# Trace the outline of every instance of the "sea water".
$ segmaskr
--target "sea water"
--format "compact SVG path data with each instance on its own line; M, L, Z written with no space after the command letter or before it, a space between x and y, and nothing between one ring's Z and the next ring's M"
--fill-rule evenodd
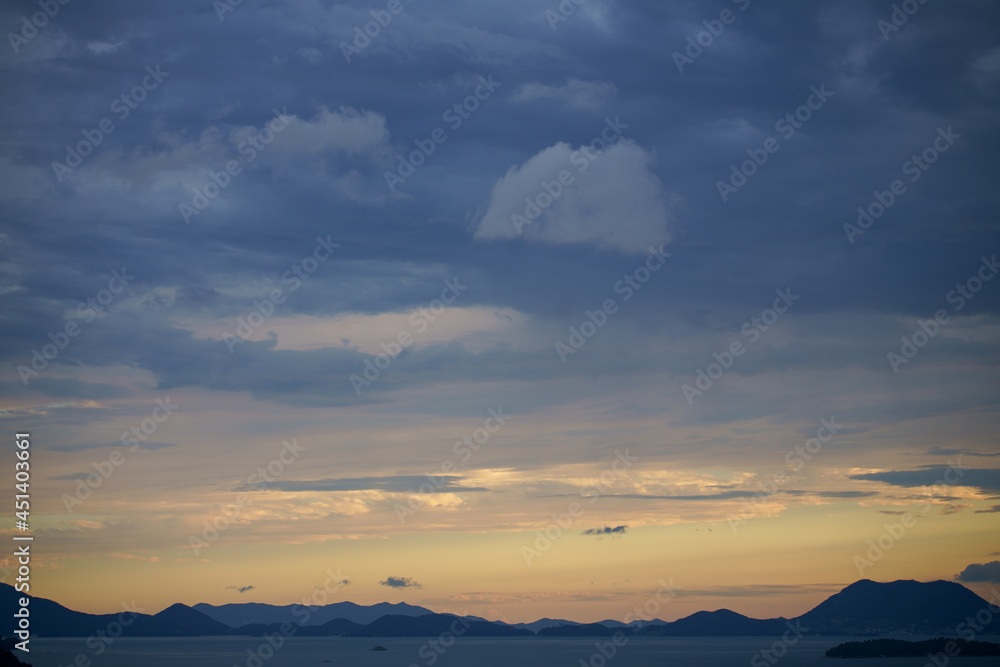
M201 667L292 667L328 665L332 667L662 667L674 666L693 667L798 667L811 666L834 667L922 667L930 663L927 658L908 658L849 660L846 666L841 660L823 657L826 650L851 638L804 638L787 648L780 657L773 654L763 655L761 651L770 649L774 641L768 638L629 638L624 646L615 646L609 638L574 639L556 638L459 638L450 646L420 638L288 638L275 650L261 638L225 638L118 638L110 646L79 639L32 639L30 654L16 653L22 660L36 667ZM1000 665L999 658L961 658L953 662L960 667L992 667ZM386 647L387 651L370 651L375 645Z

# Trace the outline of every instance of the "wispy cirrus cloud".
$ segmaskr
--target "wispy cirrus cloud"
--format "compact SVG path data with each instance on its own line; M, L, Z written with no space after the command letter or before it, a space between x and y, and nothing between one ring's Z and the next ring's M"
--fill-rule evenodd
M464 477L446 475L436 476L433 483L429 484L428 476L414 475L328 479L312 480L278 480L268 483L267 488L272 491L295 492L311 492L366 491L375 490L396 493L417 493L423 484L426 493L448 493L487 492L488 488L463 486L459 483ZM235 490L245 490L254 488L253 485L242 485Z

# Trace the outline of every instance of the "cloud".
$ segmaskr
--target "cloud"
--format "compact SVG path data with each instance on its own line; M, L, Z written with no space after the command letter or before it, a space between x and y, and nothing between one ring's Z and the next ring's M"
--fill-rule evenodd
M493 187L488 209L479 221L474 237L481 239L524 238L551 244L585 244L615 249L628 253L646 253L650 246L659 247L669 241L668 224L671 216L660 180L651 169L652 155L628 139L622 139L599 154L581 152L563 141L543 150L519 166L513 166ZM561 173L567 186L558 182Z
M318 153L330 150L340 151L350 155L358 155L370 152L385 146L389 137L385 117L378 113L367 111L360 112L353 108L344 106L333 112L324 107L308 122L293 116L289 126L281 132L281 141L274 144L277 151L301 153Z
M529 103L541 100L555 100L563 102L572 107L577 108L598 107L607 99L617 93L617 88L614 84L607 82L591 82L572 78L560 88L538 83L526 83L517 88L511 97L512 101L519 103Z
M954 469L944 466L938 466L928 465L917 470L905 471L888 471L851 475L850 479L858 480L877 481L905 488L935 486L947 484L947 480L956 479L952 486L973 487L985 492L1000 492L1000 469L966 469L958 468Z
M421 589L423 585L407 577L401 577L389 576L384 580L379 582L380 585L392 588L414 588Z
M32 390L40 392L52 398L92 399L96 400L128 397L131 392L125 388L114 384L86 382L75 378L63 378L40 377L33 379L30 386ZM20 383L10 382L0 382L0 393L7 394L13 393Z
M678 589L677 597L760 597L809 595L822 596L842 589L844 584L821 583L819 584L771 584L727 585L700 589L690 588Z
M734 490L716 493L693 495L667 495L632 493L602 494L602 498L636 499L645 500L694 501L712 501L742 499L750 500L754 495L760 492L756 490ZM778 490L773 495L810 496L838 499L864 498L879 495L873 491L817 491L795 490ZM579 494L553 494L543 497L572 497Z
M1000 583L1000 561L994 561L982 564L969 564L962 572L955 576L955 580L972 583L979 582Z
M879 494L873 491L818 491L796 490L786 490L781 492L789 495L798 496L812 496L835 499L849 499L873 497Z
M621 535L627 534L627 525L619 525L621 526L611 527L605 526L602 528L596 528L584 530L582 534L590 536Z
M982 452L977 450L934 447L925 453L933 456L958 456L962 455L966 456L989 457L1000 457L1000 452Z
M256 586L252 585L245 586L227 586L224 590L234 590L241 594L247 592L251 591L256 589Z
M379 537L424 530L430 542L471 526L478 532L518 529L541 511L538 494L581 489L606 463L604 443L634 443L645 468L720 469L737 487L673 484L669 473L611 489L632 493L590 524L711 521L756 493L744 472L777 465L803 430L795 418L839 407L838 419L879 437L854 438L845 430L789 487L863 490L774 495L779 504L897 495L900 489L870 480L835 486L843 471L906 470L948 458L935 445L994 453L1000 303L993 282L958 314L943 297L995 244L996 194L982 183L992 167L992 152L971 150L995 136L998 5L956 2L942 21L920 21L922 39L878 39L875 10L860 3L767 3L669 85L653 62L670 63L670 51L707 18L698 4L618 3L596 30L584 6L554 33L532 3L449 3L405 11L348 67L337 44L370 19L369 7L317 2L244 3L223 22L202 3L95 3L87 13L67 8L18 54L0 54L11 90L31 90L5 107L5 142L0 155L2 342L7 420L45 435L38 447L76 453L53 456L48 476L91 470L87 456L109 453L127 421L146 397L171 392L187 413L157 437L183 444L156 454L95 496L93 512L130 522L130 528L62 531L53 554L162 545L156 526L200 520L216 494L274 455L272 435L314 442L308 468L292 470L288 487L318 491L261 498L245 537L274 544ZM359 398L348 381L389 337L363 335L357 320L411 312L438 296L441 278L457 275L471 286L460 307L524 315L509 341L477 347L445 336L450 309ZM439 464L487 405L502 400L525 424L475 455L476 471L452 472L417 520L401 526L393 513L371 511L375 497L412 492L429 464ZM952 123L964 138L853 247L840 232L857 205L933 137L936 123ZM641 261L616 251L644 252L646 238L671 236L671 275L659 274L564 366L551 347L612 294L611 286ZM774 288L791 284L804 298L691 407L679 388L741 334L740 324L770 305ZM119 300L93 320L25 391L16 371L99 290L122 263L134 269L137 306ZM837 95L723 205L715 185L823 80ZM287 297L257 333L277 332L278 342L246 342L231 353L218 337L185 326L192 313L228 332L278 285ZM898 376L877 363L937 307L954 316ZM438 126L449 136L393 198L382 172L422 141ZM245 167L191 225L183 225L176 207L235 158ZM575 178L568 191L518 236L509 219L564 168ZM567 158L601 132L605 113L621 114L626 139L580 172ZM297 118L251 163L240 152L232 134L257 130L285 105ZM62 184L50 167L107 116L116 128ZM336 255L293 292L280 276L303 261L319 234L343 244ZM453 132L441 113L469 95L480 72L504 84ZM109 108L158 62L171 76L123 121ZM292 349L277 322L317 322L307 348ZM127 388L122 390L53 382L71 377ZM960 422L962 436L942 442L939 435ZM381 552L374 542L357 545L361 557ZM199 446L196 467L180 450ZM66 405L62 398L89 400L102 405ZM563 464L581 466L567 484ZM561 435L570 422L581 436Z
M1000 505L992 505L990 508L982 510L976 510L975 513L1000 513Z
M718 493L695 495L664 495L654 494L632 493L602 494L601 498L653 500L689 501L712 500L723 500L749 498L753 493L752 491L728 491ZM574 497L579 497L580 494L567 493L565 494L552 494L540 497L551 498Z
M125 43L122 42L93 41L86 45L88 50L95 55L110 54L117 52L120 47Z
M52 445L48 447L51 451L62 452L66 453L71 452L120 447L122 447L121 442L115 443L77 444ZM153 451L176 446L176 443L154 442L138 442L138 449ZM72 476L54 477L50 479L74 479L78 477L74 475ZM86 476L86 473L80 473L80 475ZM129 445L130 448L135 445Z
M286 492L301 492L314 491L323 492L375 490L402 493L431 493L482 492L490 490L482 487L465 487L457 483L463 477L442 475L434 477L432 482L427 476L415 475L371 477L289 481L277 481L268 483L267 489ZM245 485L235 490L242 491L257 488L253 485ZM428 484L431 488L427 489Z

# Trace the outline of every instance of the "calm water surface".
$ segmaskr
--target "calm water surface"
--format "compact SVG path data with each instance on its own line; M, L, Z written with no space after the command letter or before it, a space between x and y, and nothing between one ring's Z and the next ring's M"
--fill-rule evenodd
M322 665L353 667L579 667L581 663L595 667L660 667L674 665L689 667L751 667L751 660L774 641L764 638L633 638L611 659L605 662L595 646L596 639L505 638L501 639L461 638L442 654L432 649L424 639L399 639L292 638L271 655L268 649L259 654L262 639L253 638L118 639L99 657L82 639L32 639L30 656L17 654L35 667L63 667L88 665L78 657L83 655L92 667L292 667ZM800 640L775 664L784 667L820 666L827 667L922 667L929 662L926 658L841 660L823 658L824 651L848 638L810 638ZM1000 658L960 658L952 661L952 667L1000 667ZM368 651L377 644L390 650L383 652ZM758 667L771 665L757 660Z

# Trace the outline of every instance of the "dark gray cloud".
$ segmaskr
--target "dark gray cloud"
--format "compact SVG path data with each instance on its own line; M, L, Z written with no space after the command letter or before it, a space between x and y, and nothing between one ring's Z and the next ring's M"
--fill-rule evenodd
M237 593L242 594L256 589L256 586L252 585L247 585L245 586L227 586L225 590L235 590Z
M925 452L929 455L936 456L961 456L988 457L996 457L1000 456L1000 452L984 452L976 450L947 448L936 447Z
M833 499L850 499L871 497L879 494L873 491L817 491L795 490L785 490L780 492L790 495L801 496L814 496Z
M970 564L960 573L955 576L955 580L971 583L987 582L992 583L1000 583L1000 561L994 561L982 564Z
M882 482L894 486L911 488L915 487L948 485L969 487L973 487L985 492L1000 492L1000 469L952 469L946 466L927 465L917 470L903 471L892 471L854 475L850 479Z
M392 588L422 588L422 584L408 577L402 577L390 576L379 582L380 585Z
M605 526L601 528L585 529L582 534L589 536L610 536L623 535L627 533L628 528L625 524L620 526L612 527Z
M759 490L745 490L689 495L668 495L625 493L614 493L600 494L600 498L652 500L689 501L712 501L742 499L751 500L762 494ZM813 496L836 499L849 499L871 497L879 494L873 491L813 491L780 489L769 495ZM579 494L554 494L546 497L579 497Z

